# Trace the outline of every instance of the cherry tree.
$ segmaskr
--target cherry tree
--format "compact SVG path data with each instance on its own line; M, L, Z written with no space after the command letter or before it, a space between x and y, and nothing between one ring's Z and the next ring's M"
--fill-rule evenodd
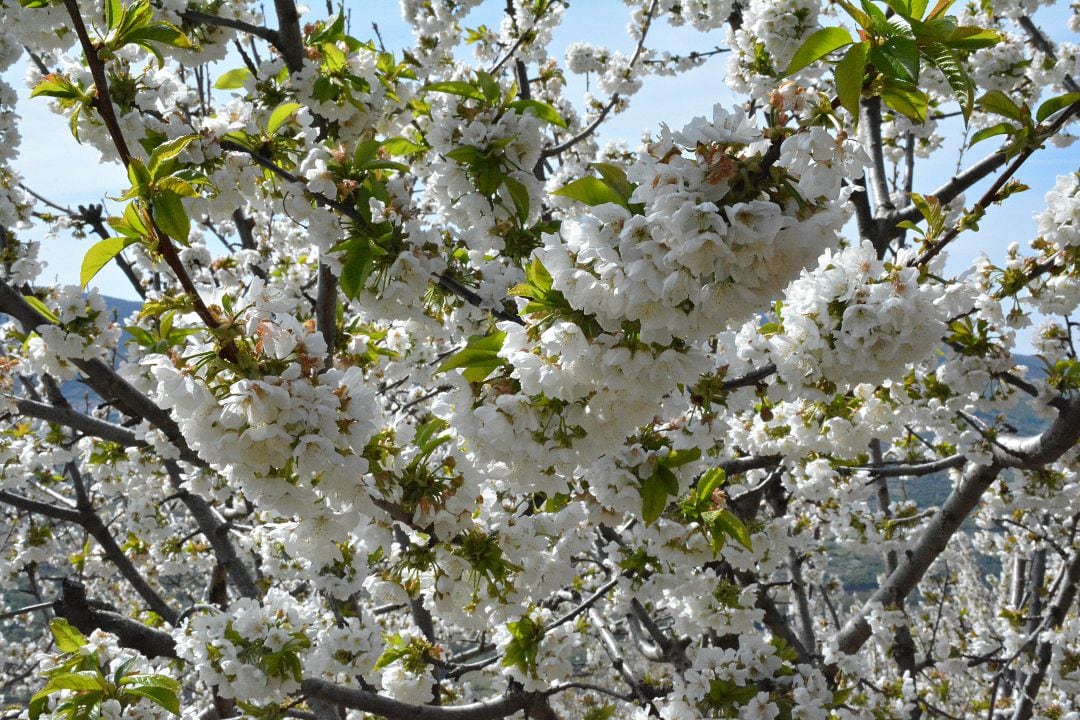
M0 490L4 700L6 718L417 718L426 720L664 718L1079 718L1080 370L1070 316L1080 302L1080 173L1058 177L1031 235L999 257L945 258L999 204L1008 205L1037 159L1068 148L1080 104L1077 44L1055 44L1040 27L1039 1L627 0L631 52L576 41L561 57L550 52L553 31L576 14L565 0L507 0L498 28L476 24L473 0L401 0L413 46L388 50L359 8L202 0L0 1L0 66L24 62L31 97L68 120L71 137L127 171L105 205L64 206L11 169L20 141L12 87L0 87L2 388ZM709 62L741 101L716 107L702 88L700 117L675 130L658 115L641 145L598 144L598 129L632 104L646 77L676 75ZM48 234L86 237L81 287L42 284ZM115 263L143 302L128 318L111 313L93 278ZM662 22L722 34L727 44L664 52L649 35ZM923 180L950 133L964 133L959 170L939 187ZM875 588L860 596L844 589L843 557L880 562ZM1035 321L1042 373L1016 361L1017 332ZM915 504L897 490L946 476L943 502ZM1012 428L1008 414L1025 404L1043 419L1033 435ZM588 74L593 93L582 101L565 90L568 75Z

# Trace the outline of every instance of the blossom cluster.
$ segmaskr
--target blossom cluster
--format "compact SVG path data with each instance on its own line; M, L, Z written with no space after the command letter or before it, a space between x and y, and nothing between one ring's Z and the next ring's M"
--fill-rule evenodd
M864 382L876 384L886 378L897 377L908 364L923 359L944 335L950 307L943 301L945 292L938 284L920 281L918 268L884 264L871 246L865 243L822 255L816 268L807 272L786 289L780 313L783 328L770 336L769 346L780 377L795 387L812 386L824 380L834 387L846 387Z
M807 197L792 194L786 181L775 182L775 171L762 162L766 145L761 132L740 110L730 113L717 105L711 119L697 118L676 134L664 129L659 138L639 153L626 178L637 185L626 207L610 204L564 222L559 237L550 237L537 254L552 276L554 286L574 308L591 315L606 332L617 333L629 322L637 325L642 342L668 344L675 338L695 343L759 310L826 248L836 244L844 216L836 206L842 177L854 175L846 155L848 146L816 128L808 135L795 134L782 143L776 169L785 168Z

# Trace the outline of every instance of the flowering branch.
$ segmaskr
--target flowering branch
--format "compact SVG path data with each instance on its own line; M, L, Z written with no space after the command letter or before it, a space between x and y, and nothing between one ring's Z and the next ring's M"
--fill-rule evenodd
M969 462L953 491L910 548L904 552L897 568L833 639L838 649L848 655L858 651L872 634L868 616L877 606L894 607L909 595L967 517L977 505L986 489L992 484L1004 466L1000 454L995 454L995 461L988 466ZM1080 438L1080 399L1072 399L1065 411L1060 412L1050 427L1038 436L1010 443L1004 438L1000 439L1014 454L1023 456L1026 466L1032 467L1053 461L1071 448Z

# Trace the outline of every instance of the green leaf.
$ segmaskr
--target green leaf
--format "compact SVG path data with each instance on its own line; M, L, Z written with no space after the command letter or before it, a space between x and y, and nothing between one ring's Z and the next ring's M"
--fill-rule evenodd
M925 236L925 232L914 223L905 219L904 221L897 223L897 227L917 233L921 236Z
M871 20L870 28L875 34L882 35L889 35L889 30L888 19L883 11L872 2L868 0L861 0L861 5Z
M54 324L60 324L59 319L40 299L33 295L24 295L23 299L32 307L44 318L48 321Z
M668 504L669 494L663 482L656 475L641 482L640 490L642 501L642 518L646 525L650 525L662 515Z
M568 505L572 498L569 494L560 492L553 495L545 500L542 509L544 513L553 513L557 512Z
M701 458L701 452L699 448L693 448L684 450L672 450L661 462L663 467L671 469L677 468L695 461ZM676 485L675 493L679 492Z
M623 169L615 165L607 163L595 162L590 165L600 173L605 183L614 190L628 203L635 187L628 181L626 173Z
M476 71L477 82L480 87L483 97L489 104L496 104L500 98L502 93L500 85L491 74L481 71Z
M470 382L483 382L493 373L508 362L498 355L503 341L508 335L501 331L497 331L490 335L476 335L470 338L464 348L446 358L440 366L435 370L435 374L451 370L462 369L461 376Z
M40 692L33 695L28 706L29 714L29 720L38 720L44 711L48 700L49 694L42 695Z
M84 93L78 88L65 76L54 73L50 73L43 78L33 89L29 96L33 98L41 95L67 99L84 99Z
M867 30L871 29L873 23L869 15L856 7L846 0L835 0L862 28Z
M506 364L506 360L498 355L506 336L504 331L496 331L487 335L476 335L469 338L464 348L448 357L439 365L435 372L439 374L455 369L463 369L463 375L468 382L475 383L483 382L493 371Z
M1036 115L1036 121L1041 123L1049 118L1058 112L1075 103L1080 102L1080 92L1072 92L1050 98L1041 104L1037 110Z
M84 290L98 272L126 247L138 241L134 238L112 237L101 240L91 247L84 257L80 273L80 282Z
M909 0L908 4L909 8L908 13L908 17L916 20L921 19L926 10L928 4L928 0Z
M130 686L125 688L125 694L144 698L148 699L170 713L178 716L180 713L180 703L177 691L162 687L150 685L145 686Z
M409 166L403 163L389 160L384 160L380 159L371 161L366 164L363 169L366 170L395 170L401 172L405 172L409 170Z
M266 131L268 135L274 135L294 114L298 110L302 107L300 103L294 102L284 102L276 107L270 115L267 125Z
M835 82L838 96L843 107L857 120L859 116L859 107L864 80L866 64L870 46L868 42L860 42L851 46L835 67Z
M802 69L832 52L853 42L850 33L843 27L828 27L820 29L809 36L795 53L787 68L781 73L781 77L787 77Z
M530 199L528 189L520 181L508 176L504 176L503 183L514 205L516 214L519 220L523 222L527 219L530 207Z
M925 122L928 108L929 99L927 95L912 84L896 80L888 79L881 93L882 100L892 109L920 123Z
M615 189L600 179L593 177L585 177L574 181L552 193L552 195L563 196L590 206L595 206L607 203L614 203L625 206L626 202Z
M883 44L872 48L869 55L871 61L878 70L887 77L913 83L918 81L920 64L918 47L914 40L906 37L892 37Z
M156 687L172 691L174 693L179 693L182 688L182 684L175 679L167 675L159 674L132 674L125 677L118 683L127 689L134 688Z
M182 197L198 197L199 193L191 183L177 176L168 176L156 181L155 186L156 190L161 191L168 191Z
M942 43L948 40L958 27L957 19L951 15L926 22L912 22L912 32L921 45L929 43Z
M998 32L993 30L970 26L961 26L956 29L945 42L952 48L967 50L973 50L982 48L991 47L1001 42L1003 36Z
M224 73L214 82L214 88L221 90L231 90L241 88L251 75L250 69L244 68L237 68Z
M533 114L539 119L561 128L567 128L567 123L551 105L534 99L521 99L510 103L508 107L512 109L519 114L523 114L527 110L532 110Z
M395 137L384 140L382 144L383 149L391 155L398 156L407 156L415 154L423 150L423 146L417 144L402 137Z
M136 190L136 196L144 194L152 178L145 164L140 160L136 158L132 158L128 164L127 173L134 190Z
M1011 135L1015 134L1017 128L1009 123L1002 122L975 132L971 137L969 143L969 147L977 143L995 136L1004 134Z
M726 473L723 468L718 467L708 470L702 474L698 481L696 488L697 499L701 501L709 500L715 490L726 483Z
M324 43L318 47L322 54L322 65L327 73L332 74L339 72L347 66L347 59L345 53L332 43Z
M57 648L62 652L67 653L77 652L79 649L87 644L87 640L84 635L64 618L55 618L49 622L49 629L55 640Z
M960 106L965 122L969 119L974 105L974 84L964 65L963 59L959 53L952 49L939 44L929 44L923 49L923 53L931 63L941 71L947 80Z
M155 148L151 154L147 165L147 169L152 179L156 179L158 175L157 171L161 166L164 163L179 156L188 145L199 137L197 134L188 134L163 143Z
M993 90L980 97L978 101L978 105L985 110L1019 122L1024 124L1024 112L1015 102L1004 93L997 90Z
M178 27L168 22L159 21L149 25L133 30L123 36L125 43L137 44L152 50L146 43L158 43L182 49L192 49L196 46Z
M714 534L720 533L734 539L747 549L752 549L750 535L744 523L728 509L723 508L718 510L714 510L703 513L702 518L710 527Z
M97 670L83 671L53 675L38 694L46 693L50 694L59 690L90 691L103 689L105 685L105 680Z
M949 8L954 4L955 0L938 0L938 1L925 18L926 21L934 20L945 15Z
M462 164L471 165L484 158L484 154L479 148L472 146L460 146L446 153L446 157Z
M124 13L124 9L121 0L107 0L105 7L106 27L111 31L118 28L123 19Z
M483 102L485 97L481 90L469 83L461 81L438 81L426 85L421 88L421 92L440 92L452 94Z
M364 287L374 268L374 261L377 256L385 254L384 250L367 238L355 238L345 242L343 246L345 253L342 263L342 269L339 280L340 287L348 299L355 299Z
M380 143L375 140L367 140L367 141L358 142L353 154L353 166L357 169L364 169L367 164L378 157L378 151L380 147Z
M152 201L153 217L159 227L168 235L182 244L187 245L190 232L190 221L185 210L180 196L170 191L166 191L154 196Z

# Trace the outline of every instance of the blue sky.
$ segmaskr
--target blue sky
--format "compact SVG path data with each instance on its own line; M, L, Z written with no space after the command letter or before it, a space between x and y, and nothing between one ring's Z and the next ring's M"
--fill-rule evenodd
M64 121L49 113L44 99L26 100L21 62L5 75L20 93L19 106L23 144L16 165L28 186L55 201L69 206L98 202L126 187L125 175L117 165L100 163L96 151L75 144ZM601 129L601 140L621 139L634 147L644 131L653 130L662 122L677 128L696 115L707 115L714 103L733 104L737 99L723 84L726 55L718 55L701 67L677 77L648 78L627 111L610 119ZM951 250L950 270L961 271L980 250L1000 259L1010 241L1028 242L1034 235L1033 215L1043 207L1043 197L1058 175L1076 171L1080 165L1080 143L1064 150L1054 148L1034 156L1018 175L1032 190L1011 198L1005 208L992 208L979 233L963 233ZM554 39L551 53L560 58L569 42L586 41L630 52L634 44L625 31L630 10L619 0L583 0L572 3ZM352 33L359 37L372 37L371 23L375 21L388 48L399 49L410 45L410 31L401 19L397 0L367 0L345 3L351 13ZM91 241L60 237L45 240L42 255L49 263L42 280L76 284L82 257ZM726 45L724 32L705 34L657 22L650 33L650 47L681 53ZM917 166L915 191L929 193L955 172L961 125L957 120L952 140L929 161ZM1058 40L1078 40L1064 29L1069 7L1065 3L1039 12L1035 19ZM110 265L94 282L106 294L132 298L134 294L119 271ZM466 26L498 26L505 4L498 0L475 9L466 21ZM585 93L584 78L568 75L568 97L579 101ZM968 163L992 151L993 142L986 142L966 154ZM227 60L217 69L221 73L240 63ZM980 191L978 186L967 194L970 203ZM323 8L323 2L314 2L312 8Z

